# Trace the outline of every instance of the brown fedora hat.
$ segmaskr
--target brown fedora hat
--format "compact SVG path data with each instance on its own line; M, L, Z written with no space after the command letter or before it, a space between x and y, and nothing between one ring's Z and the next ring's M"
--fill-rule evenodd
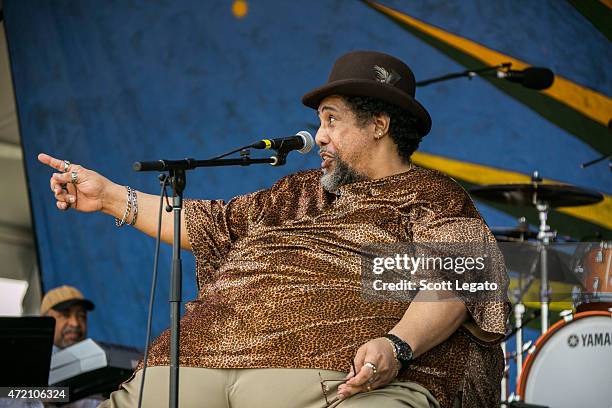
M431 130L431 119L429 113L420 103L415 100L415 80L414 75L409 67L397 58L383 53L371 51L355 51L343 55L335 63L326 84L307 93L302 98L303 104L316 110L324 98L331 95L373 97L391 103L404 109L417 119L418 132L424 137Z

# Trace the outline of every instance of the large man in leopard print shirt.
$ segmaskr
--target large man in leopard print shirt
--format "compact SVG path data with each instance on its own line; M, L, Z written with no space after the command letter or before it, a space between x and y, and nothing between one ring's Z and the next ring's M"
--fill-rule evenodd
M376 52L352 52L341 57L335 64L327 84L305 95L302 102L317 110L321 124L316 136L322 160L321 168L287 176L268 189L235 198L227 204L219 200L186 200L181 247L193 251L197 263L198 299L188 303L181 324L181 382L180 399L182 406L230 407L321 407L327 404L344 408L377 407L490 407L497 404L503 363L499 342L504 333L508 307L502 296L498 301L468 301L445 290L442 301L420 301L421 292L412 302L374 301L362 295L361 255L364 245L405 242L494 243L493 237L464 190L444 174L413 165L409 158L432 125L427 111L414 99L415 83L411 70L396 58ZM121 219L126 210L125 188L83 167L40 155L39 160L67 173L53 175L50 183L60 209L74 208L81 211L103 211ZM152 345L143 406L165 406L167 399L169 332L165 331ZM137 191L138 217L134 227L150 235L155 235L157 198ZM140 369L103 406L136 406L141 374ZM496 282L503 291L508 282L502 265L497 265ZM165 221L161 239L172 242L172 223ZM324 394L318 375L328 380Z

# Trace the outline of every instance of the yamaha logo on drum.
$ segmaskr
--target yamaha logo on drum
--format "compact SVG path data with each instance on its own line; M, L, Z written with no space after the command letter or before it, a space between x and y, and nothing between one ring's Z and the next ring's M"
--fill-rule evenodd
M569 346L569 347L574 348L579 344L579 338L577 335L573 334L569 336L568 337L567 342Z
M579 336L575 334L568 335L567 342L569 347L574 348L581 344L583 348L584 347L591 347L608 346L612 346L612 333L608 332L601 332L597 333L593 333L581 334Z

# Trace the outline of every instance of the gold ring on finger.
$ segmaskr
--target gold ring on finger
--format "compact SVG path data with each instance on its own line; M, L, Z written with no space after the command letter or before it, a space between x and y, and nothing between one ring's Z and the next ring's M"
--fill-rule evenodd
M71 162L67 160L63 160L63 164L64 168L63 171L64 173L68 171L68 169L71 164Z
M78 176L76 171L72 171L71 174L71 183L73 184L77 184L78 180Z

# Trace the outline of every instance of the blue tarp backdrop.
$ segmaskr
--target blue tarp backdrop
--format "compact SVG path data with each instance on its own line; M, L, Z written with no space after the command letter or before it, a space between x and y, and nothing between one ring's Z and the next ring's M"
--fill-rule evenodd
M4 0L4 11L44 289L68 283L77 286L98 305L90 317L91 338L142 347L155 241L128 227L117 229L107 215L57 211L47 182L51 172L35 159L40 151L95 169L115 181L153 194L159 190L156 174L132 172L133 161L184 157L207 158L261 138L290 135L303 128L314 133L319 123L314 111L300 105L300 95L324 82L336 57L350 50L369 49L392 53L411 65L418 80L466 69L461 65L359 0L287 1L263 0L248 2L248 12L240 18L232 12L233 1L28 1ZM582 171L576 165L600 155L595 149L482 79L448 82L419 89L416 97L429 109L435 125L420 147L423 152L527 175L537 169L550 178L612 194L609 172L604 164ZM437 1L421 2L386 0L384 4L435 26L537 66L547 66L570 81L608 96L612 88L612 56L608 39L566 1ZM259 167L199 170L189 173L186 197L225 198L267 187L285 174L319 166L318 156L291 153L285 168ZM153 331L155 335L168 326L169 247L163 248ZM194 265L192 255L185 253L184 299L195 298ZM514 217L491 207L478 204L490 225L514 225Z

